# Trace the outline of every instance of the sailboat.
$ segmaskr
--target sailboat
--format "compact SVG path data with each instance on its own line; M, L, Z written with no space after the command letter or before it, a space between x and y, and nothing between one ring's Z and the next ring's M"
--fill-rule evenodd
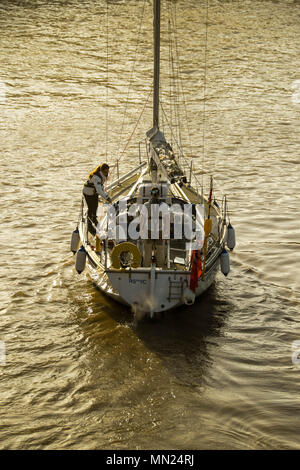
M226 196L219 203L214 196L214 181L211 176L208 195L204 194L203 185L193 183L195 179L191 163L188 173L180 164L175 152L160 128L160 32L161 0L153 0L154 56L153 93L153 120L151 129L146 132L146 157L144 162L139 152L137 166L125 174L118 177L105 188L111 200L111 205L99 203L98 222L95 235L89 234L88 211L83 197L77 227L72 234L71 243L71 250L76 256L76 270L80 274L86 267L93 281L101 291L116 301L129 306L135 312L140 312L152 318L160 312L167 311L185 305L192 305L197 297L203 293L211 286L220 267L225 276L230 272L229 251L235 247L235 234L229 219Z

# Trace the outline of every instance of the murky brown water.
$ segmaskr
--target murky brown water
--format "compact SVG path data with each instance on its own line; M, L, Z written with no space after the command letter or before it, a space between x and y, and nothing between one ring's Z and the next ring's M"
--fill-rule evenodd
M0 339L6 345L6 365L0 365L0 448L85 449L225 449L299 448L300 370L291 360L293 341L300 340L300 283L299 266L300 174L299 92L300 68L300 3L292 1L209 1L205 158L202 158L205 3L195 0L177 1L178 41L193 148L198 174L204 166L229 196L232 222L239 240L232 259L232 271L226 279L220 274L212 288L191 308L167 314L159 323L134 323L129 311L101 296L85 274L78 278L69 249L70 235L76 224L82 186L89 172L106 152L106 100L108 104L108 159L115 162L131 70L136 56L136 36L144 1L109 2L109 89L106 93L106 4L103 0L0 1L0 54L1 222L1 322ZM126 143L151 88L151 4L144 3L148 18L143 24L128 112L129 123L123 132ZM151 126L150 101L123 162L127 170L135 163L136 143ZM168 59L168 49L164 42L161 48ZM162 62L163 76L168 63Z

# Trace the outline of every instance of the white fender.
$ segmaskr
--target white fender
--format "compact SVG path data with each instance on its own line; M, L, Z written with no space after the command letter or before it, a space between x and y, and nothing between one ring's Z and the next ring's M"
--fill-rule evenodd
M190 305L194 304L195 298L195 293L188 287L186 287L183 292L183 296L182 299L185 305Z
M81 246L81 247L78 251L76 257L76 262L75 267L78 274L82 274L80 273L85 269L86 259L86 252L83 246Z
M230 271L230 263L229 254L226 250L225 248L224 248L221 254L220 258L221 270L224 275L227 276Z
M72 251L74 255L78 249L80 238L78 228L76 228L72 233L71 241L70 246L70 251Z
M232 227L230 223L229 223L227 227L227 243L226 241L227 246L230 250L231 251L234 249L235 245L235 231L233 227Z

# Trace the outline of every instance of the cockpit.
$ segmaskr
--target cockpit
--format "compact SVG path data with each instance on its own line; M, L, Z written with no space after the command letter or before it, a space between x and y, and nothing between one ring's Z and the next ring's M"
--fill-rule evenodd
M170 184L164 181L154 184L150 181L143 181L131 196L122 198L117 202L107 208L107 212L100 222L98 228L97 235L110 255L111 266L114 267L113 252L118 247L118 258L123 268L138 264L143 267L149 267L154 264L157 268L166 269L188 269L193 246L197 241L202 247L203 239L203 219L204 215L196 204L192 204L188 201L173 195L170 191ZM158 197L153 197L153 187L158 188ZM119 245L125 247L122 253Z

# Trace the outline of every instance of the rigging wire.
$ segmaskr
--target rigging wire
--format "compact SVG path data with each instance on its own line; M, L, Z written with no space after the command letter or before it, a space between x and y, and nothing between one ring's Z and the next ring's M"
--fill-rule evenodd
M127 95L123 117L120 135L118 144L117 155L118 155L117 160L119 160L121 155L120 154L120 150L125 122L129 100L130 91L131 91L132 82L135 70L135 67L137 63L138 49L140 41L139 41L143 23L145 10L146 0L144 0L142 8L141 16L137 37L135 51L135 57L131 72L128 88ZM122 154L125 151L123 150ZM148 102L148 97L147 100Z
M173 43L175 43L174 38L174 30L175 28L172 10L172 0L169 0L168 4L168 20L169 42L169 64L170 86L170 94L169 99L170 103L171 125L173 129L173 109L174 111L174 126L176 130L176 138L181 147L180 121L180 114L178 92L178 65L175 69L174 48Z
M119 160L126 150L132 138L137 127L144 112L147 104L152 93L152 86L150 90L150 91L146 100L145 101L144 106L141 112L133 130L123 150L120 154L120 157L118 158L118 162Z
M179 52L178 45L177 24L177 15L176 4L175 2L174 9L174 30L175 46L176 56L178 71L178 81L180 86L181 84L181 91L182 95L185 114L186 125L188 136L190 152L190 155L193 155L193 151L191 141L191 136L188 118L187 108L185 94L183 85L183 81L180 68Z
M202 159L202 189L203 187L203 176L204 172L205 152L205 127L206 99L206 92L207 70L207 59L208 51L207 53L208 35L208 16L209 4L209 0L206 0L206 18L205 23L206 27L205 28L205 39L204 60L204 72L203 93L203 124L202 122L203 127L202 140L203 140Z
M172 65L174 76L174 82L175 98L174 102L175 108L175 113L177 120L178 136L178 140L182 148L181 132L180 113L180 104L179 95L180 97L179 88L180 79L179 76L179 59L177 53L174 60L174 54L172 54L172 60L173 64ZM175 50L176 54L176 30L177 26L176 21L176 3L174 3L174 13L171 17L173 27L173 31ZM172 6L172 0L171 1ZM172 8L171 11L172 13ZM173 52L173 47L172 50Z
M173 0L169 0L167 4L168 8L168 32L169 54L169 75L170 80L169 87L169 106L170 112L169 112L171 136L173 139L173 114L174 116L174 127L176 127L176 144L183 156L184 155L181 130L182 130L181 123L181 105L183 105L185 122L186 126L188 140L188 144L190 155L193 155L193 151L191 141L191 135L189 125L186 100L181 72L179 55L178 40L177 15L176 4ZM188 168L189 166L188 161L185 161Z
M178 136L178 141L180 142L180 146L182 147L181 132L180 111L180 94L179 85L180 81L179 74L179 59L177 54L174 60L174 58L173 57L174 64L174 68L175 78L174 82L175 94L175 103L177 116ZM175 49L175 54L176 52L176 2L174 5L174 16L172 17L173 23L173 30ZM175 63L176 65L176 70L175 67Z
M169 109L170 109L169 113L170 119L170 123L171 129L173 126L172 105L172 77L170 71L169 73L169 79L170 77L169 84ZM171 63L171 47L170 43L171 43L170 24L170 19L168 22L168 26L169 44L169 63ZM171 141L171 145L173 145L173 144L172 140ZM172 135L171 134L171 140L172 139Z
M107 0L106 7L106 106L105 119L106 123L105 138L105 150L106 160L107 162L108 152L108 98L109 98L108 94L109 72L109 15L108 6L108 2Z
M175 143L177 147L181 157L183 158L184 163L183 167L185 164L188 170L188 163L184 155L183 149L182 149L180 144L177 140L177 136L174 135L172 127L171 127L166 115L166 114L161 101L160 105L164 116L167 124L169 128L171 133L171 137L173 138Z

